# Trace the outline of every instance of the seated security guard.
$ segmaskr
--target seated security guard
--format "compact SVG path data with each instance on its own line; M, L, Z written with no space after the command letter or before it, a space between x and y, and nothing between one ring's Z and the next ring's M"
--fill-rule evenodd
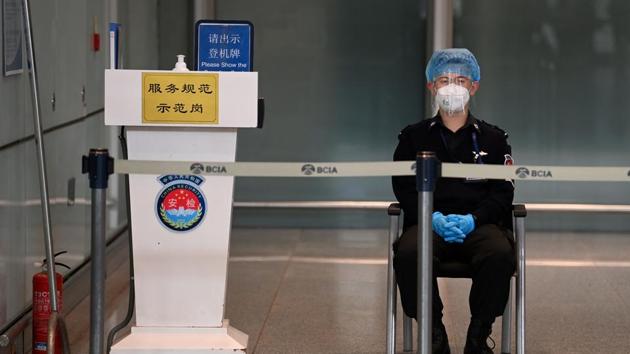
M469 301L471 316L464 354L493 353L487 342L495 318L503 313L509 295L510 281L515 269L512 233L502 224L511 211L514 189L511 181L450 178L439 178L434 194L434 212L432 217L434 258L433 269L437 270L441 262L457 261L470 264L473 272ZM434 117L406 127L399 135L399 142L394 154L394 160L415 160L417 151L434 151L441 162L477 164L512 164L511 149L507 142L507 134L500 129L476 118L469 111L469 100L479 89L480 71L476 58L468 49L447 49L434 52L426 68L427 86L439 111ZM415 178L411 176L392 177L394 192L404 211L403 235L394 246L394 266L404 311L410 317L416 317L417 275L417 230L418 204ZM434 274L433 287L433 353L445 354L450 352L446 331L442 321L443 304L440 298L436 279Z

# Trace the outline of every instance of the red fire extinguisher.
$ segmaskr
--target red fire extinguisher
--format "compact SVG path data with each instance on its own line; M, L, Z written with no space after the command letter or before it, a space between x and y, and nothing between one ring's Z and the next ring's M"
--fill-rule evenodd
M44 260L41 272L37 273L33 276L33 292L32 297L33 301L32 312L32 353L47 353L48 327L48 323L52 310L48 279L47 266L47 261ZM57 295L58 312L61 312L63 302L62 298L63 276L56 271L55 276ZM62 350L61 333L58 327L55 336L55 354L63 354ZM55 264L65 267L69 269L67 265L55 262ZM54 255L55 257L66 252L64 251Z

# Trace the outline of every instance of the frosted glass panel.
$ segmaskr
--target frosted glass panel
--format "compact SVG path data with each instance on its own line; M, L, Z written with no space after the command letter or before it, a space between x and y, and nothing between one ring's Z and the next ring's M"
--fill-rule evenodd
M455 0L454 45L470 48L477 56L482 71L481 89L475 98L473 111L481 117L501 126L509 132L516 163L549 165L630 166L630 119L626 116L630 107L627 84L630 74L630 29L627 25L630 3L622 0L606 1L516 1L487 0L471 2ZM630 204L630 183L542 183L522 182L517 184L516 200L528 202L610 203ZM547 215L528 218L528 226L580 230L627 230L630 225L627 217L617 216L596 217Z
M419 1L297 1L217 1L218 19L247 19L255 26L254 67L259 72L260 94L266 101L265 127L260 130L242 130L239 134L237 157L239 161L354 161L391 160L399 130L423 117L423 65L424 33ZM389 178L338 179L237 179L235 200L259 200L393 200ZM344 225L353 227L384 225L388 218L359 217L355 214L345 218L338 213L309 213L300 215L272 213L263 217L260 213L237 212L235 224L316 225Z

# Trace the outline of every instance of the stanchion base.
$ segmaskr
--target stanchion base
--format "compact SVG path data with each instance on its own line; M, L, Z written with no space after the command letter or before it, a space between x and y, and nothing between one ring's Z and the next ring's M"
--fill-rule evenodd
M174 328L164 327L133 327L130 334L112 347L111 354L133 354L148 353L171 354L183 353L188 354L223 354L246 353L248 336L244 333L230 326L225 319L223 327L209 328L196 328L178 327Z

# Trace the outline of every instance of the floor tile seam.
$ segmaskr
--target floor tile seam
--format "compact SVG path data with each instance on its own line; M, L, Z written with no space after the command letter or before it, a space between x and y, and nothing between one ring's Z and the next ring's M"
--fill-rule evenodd
M266 314L262 325L252 349L252 353L256 353L256 349L264 336L266 327L275 304L276 304L280 290L285 282L288 276L288 272L292 259L294 253L301 238L303 230L298 228L298 236L295 241L291 249L283 271L283 274L279 282L268 310Z

